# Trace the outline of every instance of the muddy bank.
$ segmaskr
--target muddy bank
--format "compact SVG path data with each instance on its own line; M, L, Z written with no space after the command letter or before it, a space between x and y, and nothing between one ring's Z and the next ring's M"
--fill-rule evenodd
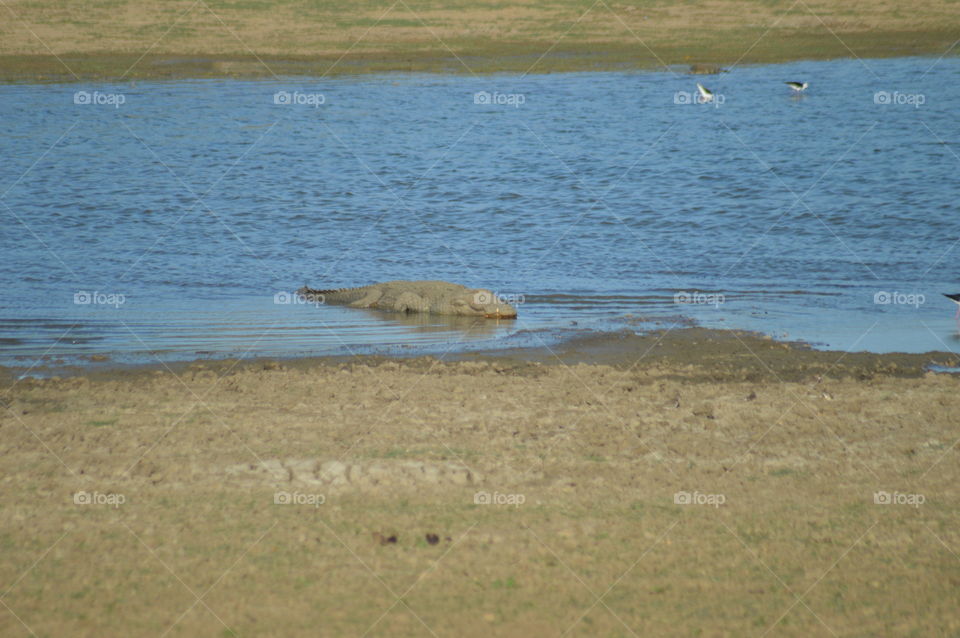
M530 369L530 364L555 365L598 364L624 369L653 366L663 370L673 370L687 378L719 381L738 380L797 381L810 380L828 374L840 378L868 379L878 375L905 377L922 377L932 366L953 367L960 365L960 356L949 352L893 353L848 352L816 350L801 342L784 342L751 332L688 327L670 330L655 330L640 334L630 331L589 334L563 339L558 343L551 332L518 334L528 347L445 353L439 357L446 362L481 361L520 371ZM306 357L295 359L205 360L122 366L100 354L85 366L50 365L42 360L32 368L0 368L0 381L8 386L23 374L40 377L68 377L83 376L96 381L140 378L158 371L181 374L199 366L214 373L268 369L277 367L305 371L315 368L354 364L377 365L390 361L402 362L412 370L433 366L439 358L431 356L397 354L391 355Z
M680 371L687 379L700 375L705 380L723 381L729 380L800 381L814 379L826 375L867 380L878 374L902 377L918 377L926 373L930 365L949 367L960 365L960 357L951 352L893 353L847 352L816 350L801 342L782 342L755 333L733 330L719 330L691 327L682 329L662 330L641 334L631 332L595 334L572 339L551 347L545 346L481 353L478 358L493 357L507 361L526 361L547 364L601 364L623 369L648 366Z

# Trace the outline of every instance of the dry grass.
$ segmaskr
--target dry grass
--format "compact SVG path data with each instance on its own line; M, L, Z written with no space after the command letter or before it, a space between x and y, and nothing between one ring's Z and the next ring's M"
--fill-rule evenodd
M1 634L52 635L390 635L528 636L533 635L761 635L946 636L960 632L960 537L957 450L958 379L946 377L897 378L843 363L828 375L802 374L809 359L794 351L795 381L781 383L729 362L717 368L645 362L631 370L598 365L552 366L504 361L243 367L195 365L179 375L149 372L97 380L21 381L6 397L0 424L3 515L0 519ZM125 496L120 507L73 504L79 490ZM873 504L874 491L924 495L921 506ZM518 507L474 504L477 491L524 495ZM676 491L724 496L723 506L674 504ZM274 504L276 491L325 496L321 506ZM776 344L751 343L752 349L777 369ZM347 471L311 467L309 460L349 464Z
M149 4L132 0L107 0L79 3L56 0L7 0L0 23L0 79L70 79L74 76L112 78L355 73L368 71L409 70L468 72L654 68L662 64L698 62L762 62L857 55L865 57L913 54L943 54L960 36L960 24L954 3L947 0L926 0L906 6L893 1L864 3L854 0L663 2L617 2L605 0L557 0L553 2L474 0L371 2L297 2L185 0Z

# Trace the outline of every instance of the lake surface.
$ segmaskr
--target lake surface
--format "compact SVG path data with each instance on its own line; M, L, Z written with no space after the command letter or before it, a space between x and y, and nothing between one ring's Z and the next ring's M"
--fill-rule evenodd
M668 71L483 77L400 75L325 80L152 82L131 84L1 86L0 262L0 365L77 363L96 353L127 363L229 356L290 356L360 352L434 351L540 342L577 331L649 328L656 319L663 328L694 320L706 326L750 329L837 349L892 351L959 350L953 304L939 293L960 291L960 59L911 58L738 67L723 75L693 76ZM433 318L399 318L368 311L285 302L299 286L338 287L392 279L439 279L486 287L522 300L518 321L453 323ZM696 104L697 80L714 92L714 103ZM790 79L811 82L800 98L783 83Z

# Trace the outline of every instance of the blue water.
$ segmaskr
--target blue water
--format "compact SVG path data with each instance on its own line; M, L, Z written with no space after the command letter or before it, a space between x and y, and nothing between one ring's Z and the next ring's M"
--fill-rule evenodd
M882 351L960 350L952 303L939 293L960 291L960 118L960 58L812 62L736 68L723 75L695 77L666 71L483 77L406 75L316 80L151 82L107 85L0 85L0 253L0 282L0 365L75 362L92 353L127 362L257 355L279 356L513 345L566 331L643 328L638 318L657 319L668 327L687 317L707 326L752 329L829 348ZM336 287L392 279L445 279L522 297L519 320L476 324L399 318L342 308L275 302L275 295L301 286ZM713 104L688 104L698 79L716 94ZM800 79L812 85L799 99L782 82Z

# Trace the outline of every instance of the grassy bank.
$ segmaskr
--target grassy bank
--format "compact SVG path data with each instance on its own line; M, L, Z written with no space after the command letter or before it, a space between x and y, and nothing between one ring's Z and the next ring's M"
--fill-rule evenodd
M453 72L457 73L540 72L657 68L673 64L714 63L723 65L856 56L864 58L945 53L960 36L960 20L953 4L945 0L923 0L908 7L892 2L873 3L868 7L853 0L799 2L724 0L709 3L581 1L527 2L461 1L377 3L176 1L153 6L131 0L107 0L83 4L55 0L7 1L0 29L0 81L128 80L154 78L313 76L395 71Z
M560 354L571 365L545 365L517 356L450 363L427 359L373 362L197 363L173 373L161 370L1 384L0 493L0 578L5 584L0 632L5 635L77 635L666 636L953 636L960 630L960 574L956 448L957 378L914 371L906 358L806 351L750 336L701 332L658 340L660 349L637 337L610 343L578 343ZM585 355L615 364L572 363ZM728 356L735 341L742 356Z

